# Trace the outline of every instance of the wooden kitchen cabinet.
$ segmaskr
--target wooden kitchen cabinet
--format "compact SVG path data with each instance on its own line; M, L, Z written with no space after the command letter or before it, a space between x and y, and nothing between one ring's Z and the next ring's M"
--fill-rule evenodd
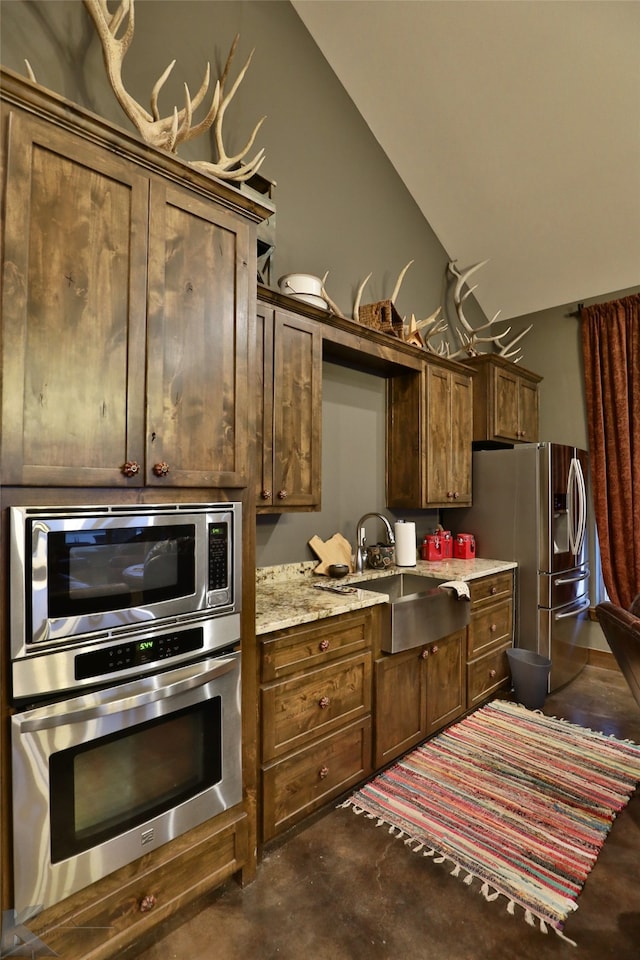
M436 642L399 653L383 655L375 661L374 676L375 697L374 702L374 768L379 768L461 716L466 706L465 681L466 628Z
M199 190L153 171L105 145L98 138L3 104L2 123L7 136L5 241L3 267L3 376L2 445L3 483L20 485L128 487L132 486L245 487L248 475L248 317L255 280L255 228L234 210L225 209L206 193L205 177Z
M259 512L279 512L292 509L305 510L319 509L321 499L322 335L317 323L283 309L276 309L259 301L257 312L257 349L256 364L258 372L256 403L257 475L256 504Z
M510 671L506 650L513 645L514 614L513 597L513 572L509 571L469 581L471 604L471 616L467 631L467 704L469 708L477 706L509 681Z
M331 799L367 777L372 771L371 728L372 666L372 612L365 610L338 616L314 623L282 630L260 637L261 821L263 842L268 841Z
M463 365L443 359L427 357L422 370L393 377L388 381L387 456L387 507L394 509L429 508L470 505L472 498L471 472L472 452L473 376Z
M538 384L543 378L498 355L487 354L466 360L464 364L474 370L476 377L474 381L473 441L518 442L533 442L538 440L539 426L538 401Z

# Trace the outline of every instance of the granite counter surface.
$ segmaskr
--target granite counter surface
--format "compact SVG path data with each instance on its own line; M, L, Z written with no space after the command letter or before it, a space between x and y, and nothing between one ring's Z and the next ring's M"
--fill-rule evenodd
M434 562L418 561L415 567L392 566L383 570L369 570L337 580L315 575L313 571L317 565L316 561L259 568L256 573L256 634L260 635L386 602L387 594L355 589L356 593L343 595L318 589L316 583L357 586L358 581L371 581L390 574L406 572L415 575L434 577L443 581L460 580L465 582L481 577L516 568L516 562L476 558L472 560L446 560Z

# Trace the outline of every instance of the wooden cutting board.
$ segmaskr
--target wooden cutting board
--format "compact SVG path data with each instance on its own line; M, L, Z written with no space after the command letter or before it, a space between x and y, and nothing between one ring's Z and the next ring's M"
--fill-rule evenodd
M316 535L308 541L309 546L318 557L320 562L314 570L315 574L327 574L328 568L331 564L347 564L351 573L354 569L351 544L340 533L336 533L326 542Z

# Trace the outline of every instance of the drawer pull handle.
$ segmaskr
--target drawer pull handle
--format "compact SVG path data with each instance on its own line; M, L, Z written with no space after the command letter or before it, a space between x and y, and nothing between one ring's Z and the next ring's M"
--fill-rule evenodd
M170 471L170 468L168 463L164 461L154 464L153 469L153 473L158 477L163 477L167 476Z
M328 776L329 772L329 771L328 767L324 766L320 768L319 773L319 777L320 779L324 779Z
M496 586L492 586L490 591L491 595L495 595L498 591L498 589Z
M324 696L319 700L319 704L320 709L324 709L323 710L328 708L330 703L330 699L326 696Z
M287 498L288 497L288 493L286 489L282 489L280 490L279 490L277 495L279 500L283 500Z
M490 632L495 633L497 630L497 625L496 623L492 623L490 626Z
M330 641L329 640L325 638L319 644L319 649L323 652L329 649L330 645Z
M139 909L142 913L151 911L156 905L156 897L151 894L143 897L140 902Z
M122 473L127 477L133 477L137 475L140 471L140 466L138 462L134 461L126 461L122 468Z
M433 654L437 654L439 649L437 645L435 645L431 647L431 653Z
M423 649L420 655L422 659L426 660L429 656L429 650L427 649Z
M495 669L491 669L489 672L489 676L491 679L495 678L496 674L496 670Z
M267 500L271 499L271 490L266 488L261 491L261 497L263 500Z

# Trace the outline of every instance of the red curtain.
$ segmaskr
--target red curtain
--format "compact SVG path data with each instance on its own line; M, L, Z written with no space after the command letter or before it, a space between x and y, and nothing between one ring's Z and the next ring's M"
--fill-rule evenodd
M612 602L627 609L640 591L640 293L619 300L581 308L582 334L590 460L591 484L604 583Z

